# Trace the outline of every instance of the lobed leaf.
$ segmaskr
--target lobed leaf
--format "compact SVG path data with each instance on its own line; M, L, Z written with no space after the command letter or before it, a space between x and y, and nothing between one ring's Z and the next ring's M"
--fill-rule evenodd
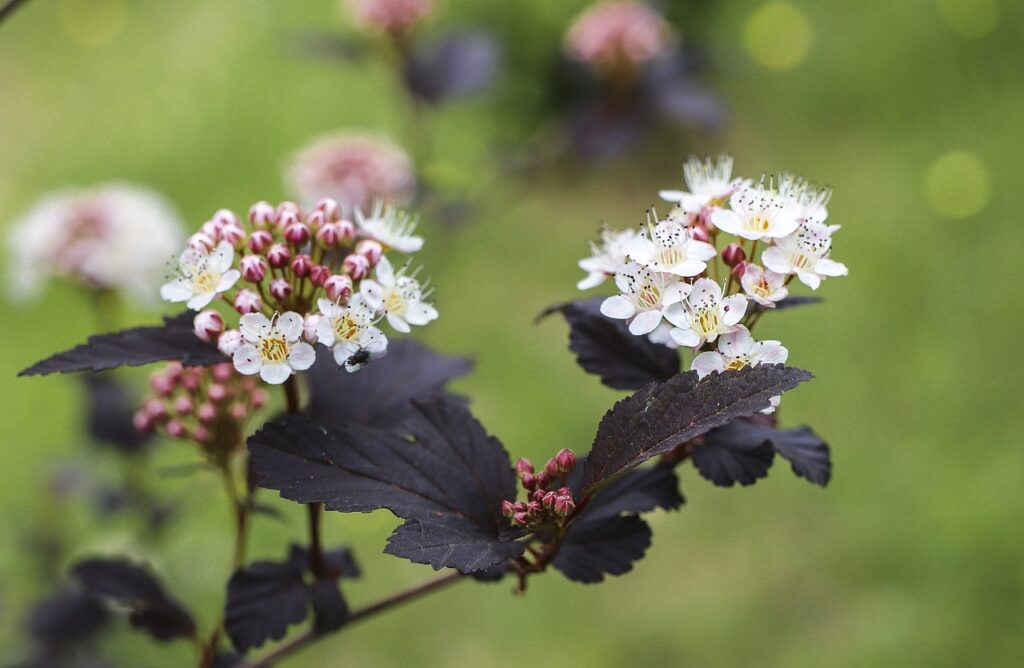
M704 442L694 447L691 457L695 466L701 475L719 486L731 486L736 483L747 486L766 476L773 462L774 453L771 447L767 444L762 432L764 428L743 420L738 420L711 431L704 437Z
M228 582L225 615L225 627L234 647L241 652L260 646L268 640L279 640L286 634L288 626L303 621L307 615L312 593L304 579L305 570L299 559L292 558L284 562L257 561L235 572Z
M767 437L777 453L789 461L795 474L821 486L826 486L831 479L831 459L828 445L807 426L786 430L773 430Z
M585 583L597 583L604 579L605 574L620 575L632 569L632 563L642 558L651 541L651 530L645 521L633 514L603 519L599 522L579 523L570 531L551 564L570 579Z
M588 494L646 460L671 451L675 447L737 418L753 414L770 406L770 398L780 394L813 377L806 371L780 365L760 365L708 375L700 381L693 371L678 374L667 382L646 387L617 403L603 417L586 461L584 483Z
M196 337L192 330L193 312L187 311L173 317L165 317L163 326L140 327L112 333L90 336L86 343L47 358L21 371L18 376L43 375L55 372L63 373L86 370L97 371L124 366L137 366L159 361L176 360L187 366L207 366L223 362L227 360L214 343L203 342Z

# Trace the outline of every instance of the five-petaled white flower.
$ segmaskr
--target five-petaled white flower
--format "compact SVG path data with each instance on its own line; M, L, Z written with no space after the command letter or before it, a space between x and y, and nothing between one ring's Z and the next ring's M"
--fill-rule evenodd
M709 157L702 161L695 156L691 156L683 166L684 180L691 191L663 190L659 192L660 197L666 201L678 203L680 208L687 213L700 213L704 208L721 206L737 189L749 183L741 179L731 179L733 157L722 154L714 164Z
M718 209L711 214L711 222L720 230L749 240L771 239L784 237L794 232L799 224L803 207L795 196L788 191L781 191L762 185L744 188L734 193L729 199L730 209Z
M361 295L354 295L347 304L343 305L321 298L318 303L322 316L316 323L316 332L318 341L332 349L336 363L350 372L356 371L368 362L386 355L388 340L384 333L374 325L378 319L374 310Z
M234 249L228 241L222 241L210 252L201 247L189 247L180 255L178 277L163 285L160 291L161 297L172 302L187 301L187 307L197 311L203 309L219 294L231 288L240 277L240 272L232 268Z
M631 229L615 232L606 227L601 230L600 243L590 242L592 256L579 261L578 266L589 274L577 283L577 288L581 290L589 289L597 286L616 273L626 262L626 246L637 234L635 230Z
M716 256L717 251L711 244L693 239L689 228L677 222L667 220L655 223L649 222L646 234L637 235L630 239L626 245L626 252L630 259L654 270L682 277L692 277L701 274L707 267L706 262Z
M813 221L809 221L804 223L791 235L776 241L775 245L765 250L762 255L762 262L768 269L779 274L796 274L799 280L812 289L817 289L823 277L848 275L848 271L845 265L830 259L832 227Z
M357 225L364 234L381 243L387 249L393 249L403 253L413 253L419 251L422 247L424 242L423 238L413 234L418 223L416 218L378 200L374 204L369 214L364 214L360 208L355 211Z
M665 310L664 317L676 327L671 332L672 338L681 346L698 347L706 341L713 342L720 335L735 331L746 310L747 300L742 294L735 294L723 299L722 288L713 281L706 279L699 279L694 283L687 299L670 306Z
M651 333L661 324L664 312L684 299L690 290L690 286L678 280L675 276L659 272L635 263L630 263L615 274L615 282L621 294L604 299L600 308L602 314L610 318L630 320L629 331L635 335L643 335Z
M360 287L361 294L371 308L376 309L383 307L388 323L398 332L407 333L411 331L410 325L423 326L436 319L438 315L436 308L423 300L429 296L429 289L425 295L424 288L415 277L415 273L406 276L404 268L395 273L387 257L382 257L376 267L375 272L376 280L364 279Z
M282 384L295 372L308 369L315 362L315 352L310 344L299 340L303 332L303 317L294 312L287 312L271 320L261 313L252 313L241 316L240 327L244 343L234 351L233 358L234 367L240 374L251 375L258 373L265 382L273 384Z
M766 270L758 265L750 263L745 266L744 272L740 280L742 288L749 297L760 305L769 308L775 308L775 303L785 298L788 294L788 289L785 284L785 275L770 270Z
M703 378L710 373L741 369L747 366L755 366L759 364L777 364L786 362L789 351L776 340L755 341L748 330L740 325L734 332L723 335L719 340L718 351L708 351L695 356L690 369L697 371L699 378ZM762 410L761 413L773 413L779 404L781 396L772 396L769 408Z

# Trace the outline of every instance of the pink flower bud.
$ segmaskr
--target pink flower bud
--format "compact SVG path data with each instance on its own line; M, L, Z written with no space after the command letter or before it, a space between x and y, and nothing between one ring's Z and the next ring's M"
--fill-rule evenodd
M188 248L202 252L206 252L212 249L216 244L213 238L202 232L198 232L189 237L187 244Z
M555 501L558 496L555 492L546 492L541 500L542 506L548 509L553 508Z
M525 526L528 522L528 518L527 513L524 511L520 512L514 513L511 519L511 524L519 526Z
M174 404L175 411L180 415L187 415L191 414L194 408L194 404L191 398L183 395L178 397L175 401Z
M284 237L288 243L295 247L300 247L306 244L310 238L310 228L305 224L300 222L298 223L293 223L286 227L284 233Z
M319 230L324 225L330 223L323 211L316 210L307 215L306 223L314 232Z
M510 500L502 500L502 512L505 517L511 518L514 513L513 504Z
M147 433L153 429L154 423L154 419L144 410L138 410L133 417L133 425L138 432Z
M149 380L149 384L151 388L158 396L165 397L170 396L176 388L177 384L177 377L165 372L153 373Z
M542 489L546 489L548 485L551 481L551 477L546 471L542 471L541 473L537 475L537 486Z
M273 206L264 200L256 203L250 208L248 216L251 223L257 229L265 229L275 224L277 218L277 214Z
M214 244L221 239L220 228L212 221L206 221L200 228L199 232L208 237Z
M303 338L312 345L318 342L317 328L319 323L322 318L322 315L317 313L306 314L304 319L303 332Z
M552 478L559 476L562 472L556 459L553 458L547 462L545 466L544 472L548 474Z
M291 264L291 270L296 276L302 278L308 276L313 266L310 256L302 254L295 257Z
M301 222L300 216L297 210L288 208L281 210L279 205L278 219L277 224L279 229L286 230L290 227Z
M309 278L311 283L316 286L323 286L327 280L331 275L331 271L329 267L322 265L314 265L310 270Z
M163 402L156 399L151 399L146 401L142 409L150 418L158 420L167 416L167 410L165 405Z
M243 315L251 313L258 313L262 308L262 301L259 295L255 292L245 289L238 291L233 302L233 307L238 313Z
M355 248L355 252L368 260L371 266L376 266L384 252L380 243L374 240L365 239L358 242Z
M226 209L220 209L215 212L210 221L211 222L220 229L234 225L240 225L240 221L237 215L233 211Z
M204 402L197 407L196 412L197 419L202 423L206 424L211 422L217 418L217 410L215 406L208 402Z
M220 233L222 239L228 241L235 249L240 249L246 244L246 233L243 227L239 224L230 224L221 229Z
M317 243L322 247L328 249L337 247L340 244L342 235L340 225L336 223L326 223L317 230L316 237Z
M194 317L193 324L193 331L198 338L203 341L215 341L225 329L225 325L221 315L216 311L211 309L207 309L200 312Z
M535 489L530 496L531 500L539 502L543 500L544 496L548 493L544 490L540 489Z
M233 402L229 407L228 411L230 416L237 421L241 421L245 419L248 413L248 409L245 404L238 402Z
M210 438L210 432L204 425L199 425L194 429L192 437L198 442L201 443L207 443Z
M343 245L350 245L355 241L356 235L356 226L351 220L341 220L336 223L339 236L339 242Z
M576 455L571 449L564 448L556 454L555 458L560 472L565 473L569 472L576 466Z
M264 278L268 268L266 260L261 255L247 255L241 258L240 266L242 277L247 281L253 283L260 283Z
M746 255L744 249L739 243L734 242L725 246L721 252L721 257L724 263L730 267L734 267L746 259Z
M340 219L341 211L340 205L334 198L328 197L321 197L316 203L315 207L317 211L322 212L326 218L327 222L335 222Z
M526 504L522 502L515 502L513 505L513 510L516 512L526 512Z
M189 368L184 370L181 379L181 384L190 392L194 392L200 387L200 378L199 373L197 370Z
M741 261L734 266L731 270L731 274L738 280L742 278L745 273L747 268L752 263L744 261Z
M353 280L360 280L368 276L371 268L369 260L364 256L353 253L345 257L342 267L344 272L353 278Z
M232 363L222 363L210 367L212 378L218 382L225 382L229 380L234 373Z
M541 511L541 504L535 501L532 501L527 504L527 511L528 515L533 516L538 515Z
M184 424L177 420L173 419L166 422L165 429L168 435L173 438L183 438L188 435L188 431Z
M272 297L279 300L284 300L292 293L293 288L290 282L286 279L282 278L274 279L270 284L269 291Z
M243 343L241 332L236 330L227 330L220 335L217 342L218 348L223 354L230 357Z
M556 514L563 516L567 516L573 512L575 508L575 503L571 497L563 496L559 496L554 500L553 509Z
M258 409L266 404L268 397L266 390L259 388L251 391L250 400L251 404L254 409Z
M263 254L273 243L273 236L266 230L256 230L250 237L248 243L249 249L256 254Z
M270 266L276 268L283 268L291 261L291 251L283 244L274 244L268 249L267 256Z
M210 401L215 404L219 403L230 396L230 391L225 385L218 383L212 383L207 390L207 395Z
M336 302L345 300L352 294L353 284L351 277L344 275L336 274L329 277L324 284L324 288L329 299Z
M524 458L519 458L516 463L515 468L517 474L521 476L526 473L534 473L534 467L532 463L528 459Z
M691 238L697 241L706 242L710 239L710 235L706 227L700 225L696 225L691 228Z
M522 475L521 483L523 487L528 490L532 490L536 487L537 481L536 477L531 473L526 473Z
M558 495L567 496L571 498L572 494L571 489L564 486L559 488L556 492Z
M172 361L167 366L164 371L170 379L177 383L180 379L183 371L183 367L179 361Z

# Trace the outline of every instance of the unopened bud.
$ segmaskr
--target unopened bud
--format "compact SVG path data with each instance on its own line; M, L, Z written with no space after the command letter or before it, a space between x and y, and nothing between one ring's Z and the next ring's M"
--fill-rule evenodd
M240 421L244 420L248 413L247 407L242 402L233 402L229 407L228 411L230 416L236 421Z
M710 239L710 235L706 227L698 224L691 228L691 238L697 241L706 242Z
M165 372L159 372L152 375L149 380L149 384L154 393L159 396L166 397L171 395L175 390L177 383L177 379L173 376Z
M240 225L240 221L237 215L233 211L226 209L220 209L215 212L210 221L216 226L221 229L233 225Z
M209 402L205 402L196 407L196 415L198 420L204 424L212 422L217 417L217 411L215 406Z
M326 223L319 228L316 233L316 239L319 245L328 249L336 247L341 243L341 232L338 223Z
M283 210L279 207L277 225L279 229L286 230L290 227L301 222L300 216L297 210L289 208Z
M310 229L305 223L297 222L289 225L285 228L284 235L286 241L294 247L298 248L306 244L310 238Z
M272 205L265 201L259 201L250 208L248 216L249 220L254 227L262 230L276 223L276 211Z
M219 403L230 396L230 390L225 385L218 383L212 383L207 390L207 395L210 401L215 404Z
M511 518L514 513L513 502L509 500L502 500L502 514L506 517Z
M539 489L535 489L532 493L530 497L533 501L541 502L547 493L545 490Z
M746 259L746 254L743 248L739 243L734 242L725 246L721 252L721 257L724 263L730 267L734 267Z
M319 323L323 316L318 313L310 313L305 316L303 324L303 339L312 344L317 343L318 339L317 330Z
M559 495L554 501L553 508L555 513L564 517L573 512L575 508L575 504L572 498L567 496L563 496Z
M542 508L540 502L532 501L527 504L527 511L528 515L532 516L536 516L540 513Z
M282 268L289 264L291 257L291 251L283 244L273 244L267 252L267 258L271 267L278 268Z
M531 473L526 473L522 475L521 483L523 487L528 490L533 490L536 486L537 480L535 476Z
M542 471L541 473L537 475L537 486L542 489L546 489L548 485L551 481L551 477L546 471Z
M264 278L268 269L267 262L261 255L247 255L241 258L240 264L241 274L244 280L253 283L260 283Z
M524 458L519 458L516 463L515 467L517 474L521 476L526 473L534 473L534 468L532 463L528 459Z
M528 517L526 511L514 513L511 519L511 524L519 526L525 526L528 522Z
M249 248L253 253L262 254L270 248L273 243L273 237L269 231L260 229L253 232L248 241Z
M153 429L154 423L154 419L144 410L138 410L133 416L133 425L136 430L142 433L148 433Z
M243 344L242 336L239 330L235 329L231 330L227 330L220 335L217 342L218 348L223 354L230 357Z
M541 500L543 507L550 509L552 508L556 499L558 495L554 492L548 492L544 494Z
M188 435L188 431L184 424L177 420L173 419L166 422L165 429L168 435L173 438L183 438Z
M745 261L741 261L732 268L730 273L738 280L742 278L745 273L747 268L752 263Z
M306 224L308 225L312 232L316 232L324 225L330 222L322 211L314 210L306 217Z
M280 278L274 280L270 283L269 290L270 294L276 299L281 300L285 299L292 293L293 289L292 284L286 279Z
M340 219L341 211L340 205L334 198L328 197L322 197L317 201L315 206L316 210L324 214L328 222L335 222Z
M526 512L526 504L523 502L515 502L513 505L513 510L516 512Z
M368 276L371 268L369 260L365 256L354 254L347 255L342 264L342 269L347 275L351 276L353 280L360 280Z
M190 392L195 392L199 387L201 382L198 370L189 368L184 370L181 379L181 384Z
M194 408L194 404L192 400L189 396L180 396L175 400L174 405L175 411L180 415L187 415L191 414Z
M555 491L559 495L572 497L572 493L569 487L564 486Z
M324 284L324 288L328 297L332 301L344 301L352 294L353 284L352 279L347 275L336 274L329 277Z
M556 454L555 459L561 472L566 473L571 471L575 466L577 461L575 453L566 447Z
M347 220L341 220L336 223L340 239L340 243L343 245L349 245L353 243L356 237L356 226L352 221L345 219Z
M220 232L221 228L212 221L207 221L200 227L199 232L208 237L215 244L220 240L221 236Z
M223 363L221 364L214 365L210 368L213 379L218 382L225 382L229 380L234 373L232 363Z
M194 250L202 252L207 252L214 248L216 243L212 237L205 233L201 232L197 232L189 237L187 244L188 247Z
M210 432L206 427L202 425L198 425L193 431L192 436L193 439L200 443L207 443L210 438Z
M167 409L163 402L156 399L151 399L146 401L142 409L147 415L156 420L158 420L167 416Z
M258 388L251 391L250 397L250 401L253 408L257 409L265 405L268 399L268 395L266 391L261 388Z
M239 249L245 245L246 241L246 233L244 229L241 225L236 223L225 226L220 230L221 238L229 242L234 248Z
M358 242L355 247L355 252L368 260L371 266L376 266L383 254L383 247L377 240L365 239Z
M292 272L298 277L303 278L308 276L313 266L314 266L309 255L298 255L292 260L291 267Z
M310 269L309 278L311 283L316 286L323 286L331 274L330 268L324 265L315 265Z
M555 458L552 458L546 463L544 471L549 476L552 478L558 477L562 472L560 468L559 464Z
M233 306L238 313L243 315L251 313L256 313L260 311L262 307L262 300L258 294L250 290L244 289L238 291L233 302Z

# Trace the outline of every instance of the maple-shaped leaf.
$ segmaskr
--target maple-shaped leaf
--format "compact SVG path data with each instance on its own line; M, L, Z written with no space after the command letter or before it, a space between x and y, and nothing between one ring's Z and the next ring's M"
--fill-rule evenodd
M282 562L266 561L256 561L235 572L228 582L225 615L225 627L234 647L241 653L260 646L268 640L279 640L286 634L288 626L299 623L306 618L312 598L312 591L305 579L307 559L305 553L293 547L289 558Z
M624 321L610 319L600 312L602 297L572 302L547 309L541 316L557 311L562 313L570 327L569 340L569 349L576 354L577 362L586 371L600 376L602 383L615 389L636 390L650 383L666 381L680 371L680 360L677 352L663 345L654 343L644 336L636 336L630 333Z
M20 372L18 376L43 375L55 372L63 373L86 370L97 371L123 366L137 366L159 361L177 360L186 366L206 366L228 361L215 344L199 340L193 332L192 323L195 313L188 311L176 316L165 318L165 325L133 328L112 333L91 336L85 343L47 358Z
M780 365L756 365L709 375L702 379L693 371L678 374L667 382L648 386L615 404L603 417L586 461L584 481L587 494L649 458L669 452L677 446L735 419L753 414L770 406L770 397L777 396L814 376L805 371Z
M774 451L768 444L764 434L766 428L744 420L738 420L710 431L704 436L704 442L695 446L691 453L692 462L702 476L719 486L731 486L736 483L747 486L766 476L773 462Z
M319 345L317 362L309 371L311 398L309 412L320 424L335 424L350 423L387 428L399 424L411 410L411 400L416 399L427 399L440 393L448 381L468 373L472 366L468 360L439 355L414 339L401 339L390 344L386 356L367 365L357 373L349 373L336 364L329 349Z
M501 502L515 495L516 479L507 454L500 442L487 434L460 400L440 396L428 402L414 402L415 410L408 416L399 433L351 424L326 427L306 416L287 415L268 423L248 440L252 468L261 487L278 490L284 498L303 503L324 503L326 509L344 512L368 512L385 508L407 521L392 534L386 552L420 563L428 563L436 569L449 566L465 573L483 570L521 553L523 548L506 531L507 523L501 512Z
M126 560L94 558L78 562L72 569L72 575L85 591L99 598L109 600L130 611L129 620L132 626L144 630L161 642L183 637L191 637L196 633L195 624L190 614L175 600L165 593L159 582L143 568Z

